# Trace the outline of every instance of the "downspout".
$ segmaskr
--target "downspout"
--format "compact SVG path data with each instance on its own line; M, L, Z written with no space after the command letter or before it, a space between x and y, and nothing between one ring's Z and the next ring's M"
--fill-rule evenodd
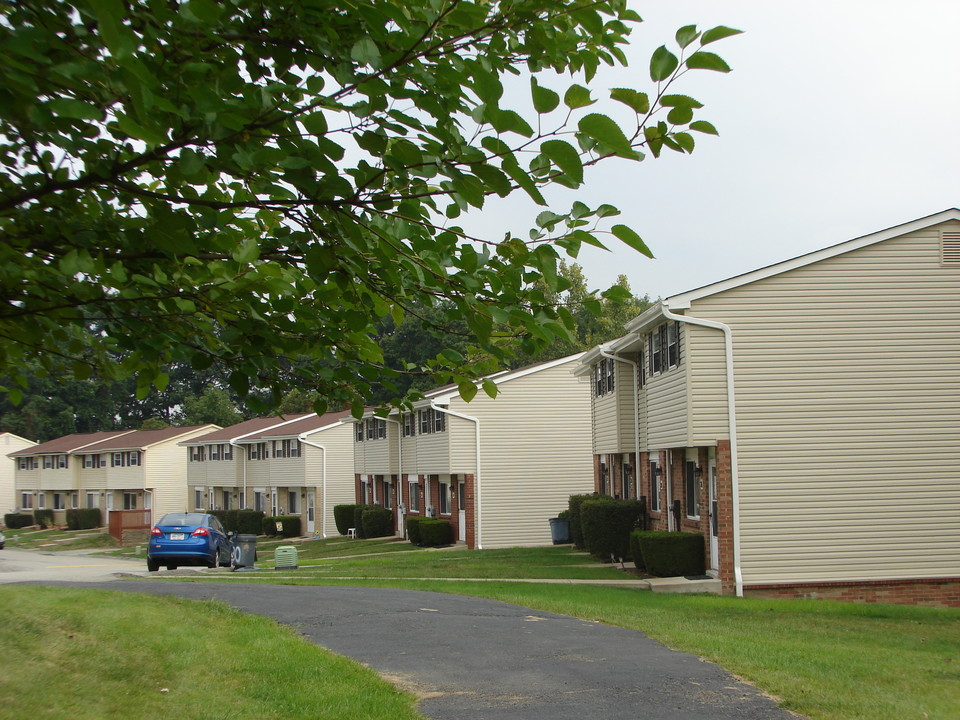
M397 525L396 532L401 538L405 538L404 507L402 501L403 476L402 471L402 422L386 417L385 421L397 425L398 439L398 459L397 488L394 489L395 498L395 502L397 506ZM388 459L388 470L389 468L389 457Z
M233 438L228 440L229 444L236 449L237 453L241 454L243 471L242 476L242 486L241 509L246 509L247 489L247 454L244 446L242 446L236 441L246 436L245 435L240 438Z
M475 506L475 529L476 549L483 549L482 540L481 505L481 456L480 433L480 419L475 417L437 406L431 399L430 407L436 411L470 421L474 423L475 428L476 465L474 482Z
M327 515L326 511L327 501L327 448L324 446L305 439L307 433L303 433L297 437L299 442L319 449L323 452L322 459L322 500L321 509L322 513L321 532L324 538L327 538L326 525Z
M640 372L638 363L609 353L601 349L600 356L619 362L631 365L634 369L634 391L633 395L634 405L634 422L635 428L634 437L635 441L634 480L637 485L636 494L638 497L640 490L639 484L640 438L639 407L639 378Z
M673 313L666 303L662 303L662 313L665 318L680 322L718 330L722 332L724 337L728 414L728 424L730 439L733 542L733 559L736 596L743 597L743 584L741 562L740 527L739 478L736 412L736 398L734 382L734 364L732 331L729 326L721 322L697 318Z

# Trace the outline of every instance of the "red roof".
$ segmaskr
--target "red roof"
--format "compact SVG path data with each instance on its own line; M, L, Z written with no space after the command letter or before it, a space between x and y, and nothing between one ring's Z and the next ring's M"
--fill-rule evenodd
M135 431L127 430L120 431L103 431L91 433L76 433L60 437L10 454L10 457L46 454L63 454L75 452L89 445L96 444L125 435Z

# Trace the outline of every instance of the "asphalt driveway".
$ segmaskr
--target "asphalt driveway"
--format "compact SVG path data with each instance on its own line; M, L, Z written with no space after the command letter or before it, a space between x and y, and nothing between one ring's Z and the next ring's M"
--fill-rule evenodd
M754 689L713 664L668 649L637 632L484 599L409 590L349 587L321 587L117 580L106 585L89 583L69 585L207 599L214 598L293 627L309 640L371 666L389 680L421 696L420 712L438 720L633 720L644 717L659 720L765 720L797 718Z

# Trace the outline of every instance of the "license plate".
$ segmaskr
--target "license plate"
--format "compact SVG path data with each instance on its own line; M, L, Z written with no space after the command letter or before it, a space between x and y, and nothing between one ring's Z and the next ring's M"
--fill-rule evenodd
M170 539L173 540L184 540L185 538L185 534L183 533L171 533L170 535Z

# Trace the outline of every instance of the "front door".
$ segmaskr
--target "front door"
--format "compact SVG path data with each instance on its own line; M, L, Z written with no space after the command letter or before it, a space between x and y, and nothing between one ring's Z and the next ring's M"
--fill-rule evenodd
M315 531L315 506L316 494L315 490L309 490L307 493L307 533L312 535Z
M106 496L106 513L108 518L113 509L114 501L113 491L107 491ZM108 522L109 525L109 519Z
M709 513L710 535L710 568L715 571L719 571L719 559L718 516L717 485L717 470L712 451L711 453L709 472Z
M459 531L458 533L460 542L466 542L466 522L465 499L465 483L462 479L458 485L457 491L459 514Z

